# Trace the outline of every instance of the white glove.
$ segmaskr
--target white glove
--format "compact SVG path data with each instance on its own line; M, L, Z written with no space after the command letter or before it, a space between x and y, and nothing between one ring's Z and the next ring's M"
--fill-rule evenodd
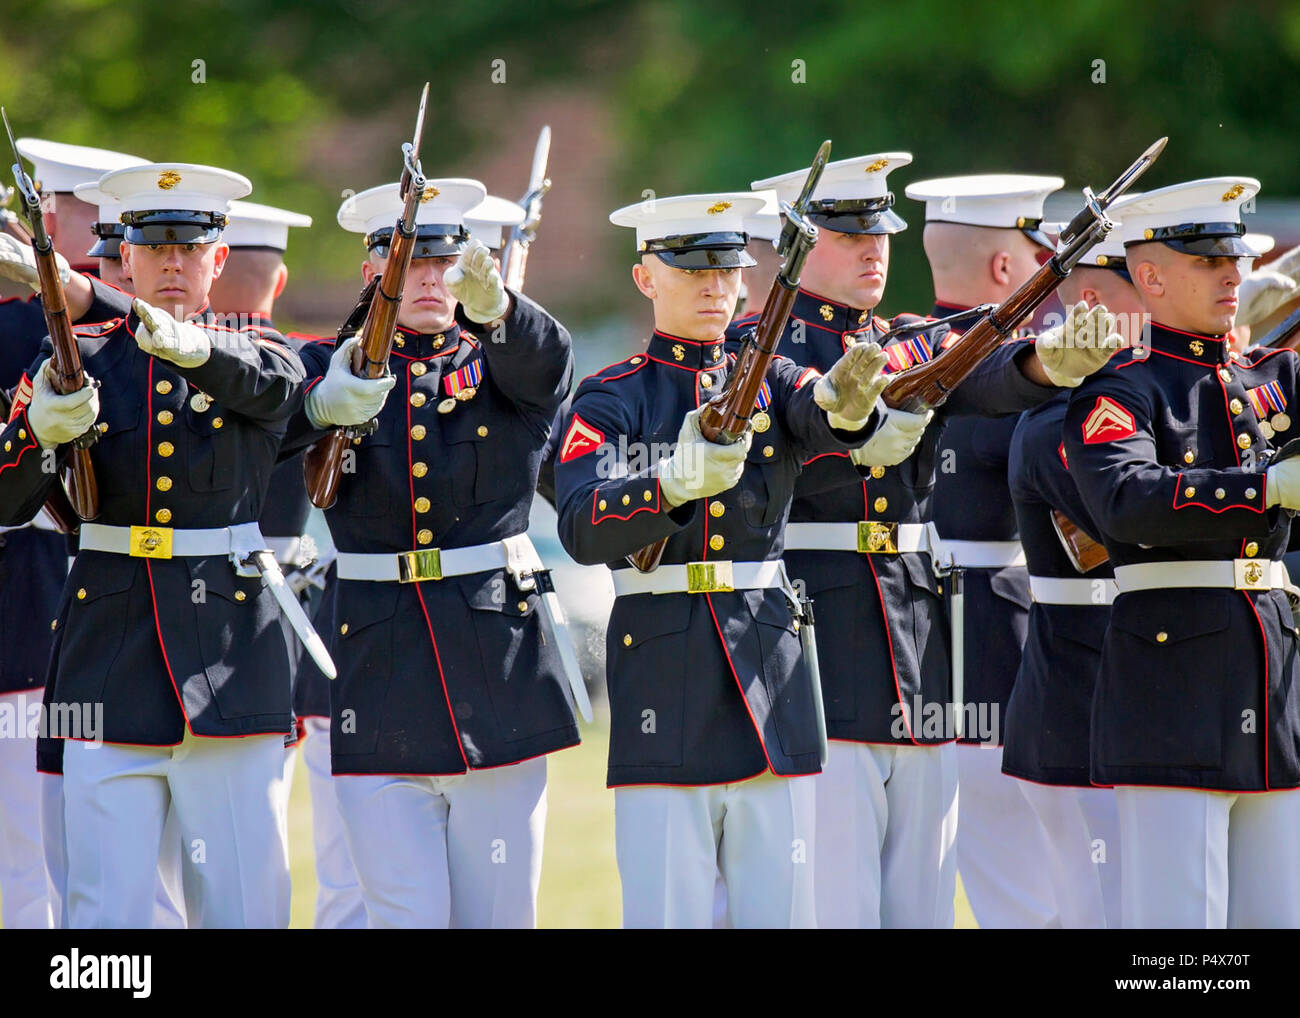
M93 426L99 414L98 384L86 373L84 387L68 395L59 395L51 382L52 365L48 358L40 366L32 383L33 393L27 409L27 420L33 434L42 448L52 449L77 439Z
M363 424L375 417L384 406L389 392L396 385L396 377L390 374L374 379L359 377L352 373L351 360L359 340L353 335L338 346L332 356L326 375L308 393L305 402L305 412L314 427L321 429L338 426L351 426Z
M460 303L469 319L480 324L496 321L506 314L510 299L501 276L494 263L488 248L479 240L471 240L456 262L444 275L443 280L447 290Z
M842 430L855 431L864 426L870 417L879 397L890 379L882 373L888 357L877 343L871 342L851 347L814 385L814 400L827 414L831 427Z
M1270 466L1266 469L1266 508L1277 506L1287 509L1300 510L1300 457L1293 457Z
M1239 305L1235 321L1236 325L1251 325L1265 319L1280 306L1300 296L1300 282L1269 267L1254 271L1241 282L1238 293Z
M661 462L659 474L662 494L671 505L679 506L696 499L709 497L734 487L740 480L752 439L752 431L748 430L742 440L730 445L714 444L703 437L699 424L702 407L687 413L679 432L677 445L671 457Z
M883 419L878 429L866 443L850 452L850 458L855 465L871 467L897 465L909 457L919 443L929 422L933 416L933 410L927 410L921 415L882 405Z
M211 354L211 339L205 330L191 323L178 321L167 312L151 306L136 296L132 303L132 309L140 320L140 326L136 329L135 338L138 345L144 352L184 368L198 367L207 361Z
M36 264L35 253L30 244L26 244L7 234L0 234L0 277L27 286L35 293L40 293L40 285ZM55 258L59 279L66 287L71 275L71 269L66 259L56 252Z
M1300 245L1285 252L1267 266L1252 273L1244 278L1238 291L1239 305L1235 323L1240 325L1250 325L1261 321L1282 305L1300 296L1300 284L1296 281L1300 272Z
M1123 345L1123 337L1115 330L1115 320L1104 305L1097 305L1090 310L1082 300L1068 310L1066 320L1062 326L1045 331L1036 337L1035 348L1042 368L1054 385L1063 388L1076 388L1088 376L1102 367L1113 353Z

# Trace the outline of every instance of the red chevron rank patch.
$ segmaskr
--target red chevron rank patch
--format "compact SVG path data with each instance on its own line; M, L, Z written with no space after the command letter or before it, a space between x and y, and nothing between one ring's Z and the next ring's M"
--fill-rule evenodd
M573 421L561 447L560 462L564 463L593 451L605 442L605 437L602 432L588 424L575 414Z
M8 420L13 422L31 401L33 394L33 385L25 373L14 393L10 413Z
M1086 444L1098 444L1130 437L1136 433L1135 420L1132 414L1109 397L1100 396L1083 424L1083 439Z

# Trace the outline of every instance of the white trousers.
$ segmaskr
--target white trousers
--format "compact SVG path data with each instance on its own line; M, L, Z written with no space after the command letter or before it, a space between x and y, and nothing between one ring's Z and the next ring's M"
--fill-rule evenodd
M319 887L315 907L314 927L318 929L360 929L366 927L366 914L359 881L346 841L331 771L330 722L328 718L310 717L304 720L306 734L302 744L303 762L307 770L311 798L315 871Z
M1047 861L1061 928L1068 929L1120 928L1121 846L1115 797L1112 789L1053 786L1018 780L1017 784L1043 827L1048 850Z
M541 757L518 764L449 776L335 775L334 787L348 846L358 876L369 928L535 928L546 811L546 760Z
M1046 859L1049 851L1043 827L1019 788L1020 781L1002 773L1002 748L998 746L959 744L956 748L960 789L960 805L956 844L957 864L974 917L981 928L1059 928L1061 923Z
M1182 789L1117 786L1114 791L1118 808L1121 843L1123 927L1130 928L1300 928L1300 790L1239 794Z
M288 925L290 892L285 829L277 798L283 773L283 736L275 734L223 739L195 737L189 733L175 748L66 742L64 761L64 801L68 863L67 907L72 928L148 928L153 921L160 854L167 812L173 805L184 856L184 906L191 928L284 928Z
M0 922L5 929L26 929L49 928L52 920L43 860L40 827L40 786L35 765L35 739L28 737L28 706L40 706L42 690L35 689L0 695L0 716L7 719L4 732L0 734L0 896L2 903Z
M719 872L726 884L726 925L732 928L810 928L815 926L814 884L815 792L813 776L786 778L767 773L743 782L711 786L632 786L615 788L616 850L622 890L624 928L711 928L714 924L715 885Z
M40 773L40 821L45 875L53 925L57 929L69 929L67 901L68 862L62 774ZM160 850L154 902L153 929L184 929L186 925L183 909L182 859L183 853L174 810L169 808Z
M894 746L832 741L823 773L815 778L817 819L816 856L816 902L818 925L823 928L949 928L953 926L956 870L952 841L955 832L957 801L956 763L953 746Z

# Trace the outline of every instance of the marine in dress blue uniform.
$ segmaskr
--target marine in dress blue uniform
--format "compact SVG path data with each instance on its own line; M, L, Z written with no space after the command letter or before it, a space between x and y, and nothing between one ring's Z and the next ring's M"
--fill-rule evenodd
M1300 814L1300 714L1296 633L1279 563L1291 528L1288 510L1300 504L1293 460L1268 461L1292 433L1298 359L1288 350L1233 355L1226 341L1235 313L1243 261L1252 254L1242 238L1241 208L1260 188L1250 177L1219 177L1159 188L1126 207L1122 227L1128 270L1153 321L1142 342L1073 394L1064 424L1065 450L1071 473L1114 566L1118 591L1102 651L1092 716L1092 781L1115 786L1121 836L1123 920L1125 927L1297 926L1300 922L1300 866L1293 847Z
M607 784L615 788L616 830L625 926L712 926L715 874L726 880L730 926L812 926L813 789L807 776L820 771L815 689L802 651L794 593L781 565L782 534L801 464L817 455L846 452L871 437L878 414L862 417L851 432L834 427L815 397L820 372L780 356L771 362L758 402L748 448L699 445L688 416L724 387L734 363L723 342L739 286L739 267L753 263L745 251L744 219L762 206L753 194L724 194L655 199L611 214L614 224L635 227L641 262L633 271L640 291L654 301L656 326L645 350L582 381L566 418L555 469L560 539L579 563L607 563L613 571L616 598L607 633L607 678L612 723ZM630 568L624 557L662 538L667 539L660 566L646 574ZM686 474L707 497L683 493L677 466L698 459ZM844 362L865 365L866 346Z
M281 617L293 678L293 703L298 725L293 745L286 752L283 788L286 810L300 743L312 801L312 836L318 889L313 924L315 928L363 928L366 921L358 881L339 819L330 764L329 735L329 681L286 620ZM312 222L309 216L252 202L238 201L231 203L230 220L223 237L232 251L212 291L212 305L232 326L247 323L273 328L274 304L283 292L290 274L284 260L291 229L308 229ZM300 455L281 461L274 469L259 523L263 534L309 617L315 620L327 645L331 641L333 609L332 550L319 549L307 531L311 510ZM319 341L319 336L287 332L286 339L295 350Z
M974 916L982 928L1043 927L1059 921L1043 859L1046 851L1038 821L1015 785L1001 775L1000 745L1007 702L1018 670L1030 603L1028 578L1007 480L1007 458L1016 415L964 418L946 428L940 445L934 502L935 522L955 565L963 569L963 699L983 722L966 730L956 752L960 784L960 803L956 842L957 863ZM1045 198L1065 183L1060 177L1011 174L990 174L919 181L907 186L907 197L926 202L925 246L935 284L934 316L948 316L978 304L999 302L1017 289L1038 267L1038 258L1055 248L1041 228ZM947 342L975 323L961 322Z
M371 926L533 926L535 922L545 809L545 754L578 743L573 701L551 621L541 607L548 579L525 536L540 457L554 413L572 384L572 344L565 328L530 298L506 292L484 246L468 241L463 218L486 194L477 180L433 179L417 218L417 240L390 365L396 384L374 431L348 450L356 455L326 516L339 556L334 628L339 677L332 691L331 745L336 792ZM367 238L366 273L379 272L402 204L395 183L361 193L342 204L339 223ZM336 343L330 339L302 348L312 387L326 382ZM305 421L307 439L318 436L317 421Z
M6 928L43 927L59 921L62 912L64 879L61 817L49 816L52 842L60 847L42 863L41 800L61 803L61 778L40 778L33 769L33 739L27 738L29 713L42 699L53 636L47 624L55 618L68 564L68 542L42 512L28 525L0 532L0 648L0 708L16 726L0 743L0 826L8 832L0 841L0 887L5 905L0 920ZM69 295L70 313L79 324L98 322L126 311L128 297L91 276L98 246L86 252L90 232L80 233L93 214L72 197L75 185L121 165L144 163L138 158L106 150L26 138L19 142L20 154L32 161L33 174L56 213L46 222L57 249L79 273ZM0 300L0 391L11 394L36 356L47 331L40 296ZM30 245L5 238L5 255L29 256Z
M823 455L805 463L796 488L786 540L786 562L815 602L821 672L831 744L827 770L818 780L818 915L823 926L952 926L955 871L951 850L956 790L955 762L943 744L951 741L949 635L943 581L937 577L931 507L939 438L949 419L969 414L1010 414L1047 398L1054 391L1027 378L1022 367L1034 350L1022 343L1004 347L985 361L938 410L911 455L870 460L865 449L855 455ZM855 344L883 340L891 327L924 322L924 316L900 315L889 323L872 313L883 292L888 264L888 237L906 226L894 209L886 175L911 161L908 153L890 152L846 160L830 165L813 199L826 202L824 215L813 214L824 234L805 267L804 282L779 350L800 363L823 369ZM892 372L929 359L946 333L944 326L887 346ZM754 183L756 187L775 186L784 199L800 178L797 172ZM871 535L892 536L897 552L872 550Z
M1110 563L1081 562L1060 535L1054 513L1061 513L1096 541L1096 529L1076 489L1065 458L1062 430L1069 395L1066 391L1019 417L1008 455L1008 479L1027 564L1032 599L1025 646L1005 717L1003 772L1016 778L1044 830L1054 897L1062 928L1102 928L1119 926L1120 841L1113 792L1091 785L1089 758L1091 705L1102 645L1115 592ZM1127 338L1140 335L1144 315L1127 271L1118 229L1087 254L1056 291L1065 309L1080 300L1091 306L1102 304L1116 315L1118 331ZM1118 220L1132 196L1124 196L1107 210L1109 219ZM1057 234L1063 224L1048 229Z
M67 705L82 723L53 733L64 738L69 920L73 926L149 926L153 907L158 846L168 805L175 805L184 841L206 845L206 864L186 896L190 922L196 926L288 925L288 878L283 831L268 790L278 778L284 736L291 728L287 664L276 603L254 571L233 568L231 558L258 548L255 520L286 422L301 400L303 365L273 331L229 331L206 323L207 283L225 256L219 241L228 201L250 190L244 177L207 167L173 162L112 171L99 180L99 189L123 202L124 254L140 291L178 308L183 322L153 308L154 328L132 314L77 331L85 369L103 388L55 397L39 376L49 343L25 376L2 442L10 444L0 465L0 523L16 524L36 514L55 480L43 464L62 445L71 423L94 422L100 436L91 453L99 485L100 516L81 527L80 546L56 619L50 674L54 705Z

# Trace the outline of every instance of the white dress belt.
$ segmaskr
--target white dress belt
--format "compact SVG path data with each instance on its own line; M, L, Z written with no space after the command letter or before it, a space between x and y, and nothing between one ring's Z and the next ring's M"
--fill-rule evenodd
M1266 590L1286 587L1287 575L1281 562L1246 558L1225 560L1156 562L1115 567L1115 577L1120 593L1152 589L1177 588L1220 588L1244 590Z
M160 526L115 526L93 523L83 523L80 528L79 551L96 551L140 557L204 557L266 549L266 544L255 521L222 528L200 529L176 529Z
M1031 593L1034 601L1041 604L1092 606L1107 606L1112 604L1118 591L1115 581L1109 578L1090 579L1085 577L1069 578L1031 576L1029 577Z
M387 582L421 582L506 568L521 592L537 592L541 608L550 621L562 667L579 713L589 724L592 720L591 707L564 610L547 571L527 534L518 534L496 542L450 549L433 548L401 553L356 553L338 552L336 562L339 579Z
M857 522L791 522L785 528L785 550L812 550L845 551L870 553L923 552L939 558L940 542L934 523L887 523L872 521ZM872 535L877 535L877 547L870 547Z
M974 568L997 569L1027 565L1022 545L1017 541L976 541L954 540L944 538L942 542L944 550L951 555L955 566L963 568Z
M509 563L505 542L498 541L479 545L445 549L428 549L399 553L357 553L339 552L336 560L338 579L388 582L409 582L438 579L504 568Z
M638 594L708 593L767 588L785 588L791 585L785 577L784 564L780 559L755 562L738 562L726 560L718 560L670 565L661 565L649 573L642 573L634 569L619 569L611 570L616 597Z

